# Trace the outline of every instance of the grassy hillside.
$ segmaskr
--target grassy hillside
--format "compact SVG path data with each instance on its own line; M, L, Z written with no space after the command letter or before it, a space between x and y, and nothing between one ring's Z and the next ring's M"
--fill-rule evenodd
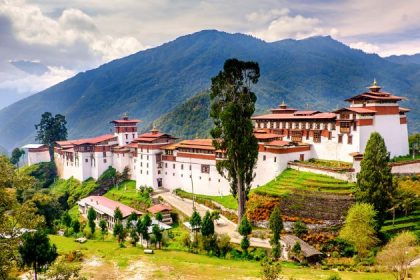
M256 87L258 111L264 111L274 106L284 99L291 106L301 108L308 104L310 109L329 110L345 105L344 99L359 93L376 77L381 85L388 91L408 97L409 101L403 102L403 106L411 108L420 108L420 101L418 95L420 88L420 65L404 65L392 62L375 55L353 49L329 37L315 37L302 40L286 40L270 43L242 34L230 34L212 30L208 30L181 37L171 42L110 62L96 69L77 74L76 76L0 110L0 144L8 149L18 146L22 143L33 142L34 136L34 124L38 123L42 112L62 113L68 119L69 138L86 137L109 132L111 126L109 122L127 111L130 116L142 119L141 129L149 127L152 121L171 111L178 105L183 103L197 93L209 88L211 78L219 72L227 58L235 57L239 59L257 61L261 69L261 79ZM420 112L413 110L409 116L409 126L412 131L419 131ZM184 131L190 135L198 132Z
M355 184L333 178L328 176L316 174L315 173L298 171L293 169L287 169L274 179L266 184L255 189L255 192L259 194L266 194L276 196L284 196L289 194L293 191L306 191L335 194L350 194Z

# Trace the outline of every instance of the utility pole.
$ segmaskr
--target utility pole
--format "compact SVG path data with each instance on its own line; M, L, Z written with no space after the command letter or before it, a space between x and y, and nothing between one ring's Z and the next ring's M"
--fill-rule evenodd
M192 191L192 206L194 212L196 210L195 205L195 199L194 188L193 184L192 169L192 165L191 156L190 159L190 163L189 167L190 171L191 187Z

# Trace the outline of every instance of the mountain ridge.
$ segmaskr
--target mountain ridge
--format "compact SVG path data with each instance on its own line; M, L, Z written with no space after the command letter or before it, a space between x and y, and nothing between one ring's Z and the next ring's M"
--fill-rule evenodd
M416 94L420 88L420 83L416 77L420 72L420 66L398 64L374 55L353 49L329 37L321 36L298 40L288 39L269 43L251 36L238 33L233 34L212 30L206 30L183 36L154 48L149 49L109 62L94 69L79 73L73 77L36 94L8 106L0 111L0 145L9 149L27 142L33 142L35 132L34 127L44 110L63 114L68 119L69 138L87 137L109 132L112 128L108 121L119 117L123 112L128 112L130 116L142 119L141 130L148 128L154 120L172 111L176 107L197 94L209 88L211 78L221 70L225 59L235 57L239 59L258 61L261 71L260 81L254 90L258 95L257 110L261 112L275 106L283 99L292 106L314 108L318 110L333 110L335 106L345 106L343 99L362 92L375 76L386 90L411 98L412 102L409 107L416 108L420 104ZM419 129L419 114L415 112L409 115L410 130L415 131Z

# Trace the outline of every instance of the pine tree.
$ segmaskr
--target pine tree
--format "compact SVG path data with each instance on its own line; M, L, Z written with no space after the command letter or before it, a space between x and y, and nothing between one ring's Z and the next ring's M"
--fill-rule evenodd
M218 75L212 78L211 93L210 92L211 106L210 115L214 122L214 127L211 131L211 135L213 139L213 145L216 149L225 151L226 155L225 159L217 162L216 166L219 173L229 180L232 194L238 201L238 220L240 221L245 212L245 205L254 175L254 168L256 164L258 155L258 143L253 133L253 124L251 118L255 110L256 94L250 90L251 85L256 84L260 76L260 71L258 63L254 62L246 62L235 59L229 59L225 61L223 69Z
M251 234L252 230L252 227L247 218L246 215L244 215L239 225L238 230L238 231L243 237L241 241L241 247L245 254L247 254L247 251L250 245L249 238L248 240L248 235Z
M94 234L96 226L95 221L97 214L96 216L96 212L91 206L88 211L88 215L87 215L89 227L90 227L92 234Z
M203 218L201 225L201 232L204 237L206 237L210 236L214 234L214 224L211 215L209 211L208 210Z
M357 185L356 198L358 202L364 202L372 204L377 212L377 219L379 226L382 225L386 215L387 210L391 207L392 197L396 189L389 164L390 155L386 148L384 140L379 133L375 132L370 135L361 163L361 168L360 172L357 176Z
M272 250L272 254L275 259L279 258L281 253L280 248L280 242L279 244L280 238L280 234L283 229L283 223L282 221L280 207L276 206L270 216L269 225L270 228L273 234L273 236L271 240Z

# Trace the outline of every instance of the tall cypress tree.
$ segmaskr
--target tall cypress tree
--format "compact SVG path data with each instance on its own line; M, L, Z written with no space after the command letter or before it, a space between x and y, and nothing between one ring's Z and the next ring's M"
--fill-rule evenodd
M260 76L260 71L258 63L241 61L234 59L227 59L224 64L223 71L220 71L218 75L212 78L211 93L210 92L211 106L210 115L213 119L215 126L211 132L213 139L213 144L216 149L225 151L227 157L223 160L217 161L217 169L220 174L229 180L232 194L238 201L238 221L240 221L245 212L245 205L254 175L254 169L258 155L258 143L253 133L253 126L251 118L255 110L256 95L251 89L251 85L256 84Z
M391 199L397 187L393 184L393 179L389 162L390 156L385 145L384 140L378 132L373 132L368 141L361 164L361 170L357 177L357 184L356 199L360 202L364 202L372 204L377 212L377 220L379 225L382 225L386 215L386 211L391 207Z

